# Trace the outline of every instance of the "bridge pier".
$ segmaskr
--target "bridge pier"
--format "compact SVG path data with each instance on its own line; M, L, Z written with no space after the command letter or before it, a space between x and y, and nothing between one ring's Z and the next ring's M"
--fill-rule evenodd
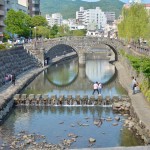
M85 66L79 66L79 75L78 73L79 78L83 79L87 77L86 76Z
M80 52L78 53L79 61L79 66L85 66L86 62L86 54L82 52Z

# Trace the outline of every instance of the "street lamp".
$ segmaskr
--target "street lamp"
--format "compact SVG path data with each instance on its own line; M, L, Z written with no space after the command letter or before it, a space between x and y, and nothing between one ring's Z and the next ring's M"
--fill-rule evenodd
M35 31L35 40L36 38L36 27L34 27Z
M36 48L36 27L34 27L35 31L35 41L34 44L35 42L34 46L35 50Z
M30 33L29 36L31 40L31 27L29 27L30 29Z

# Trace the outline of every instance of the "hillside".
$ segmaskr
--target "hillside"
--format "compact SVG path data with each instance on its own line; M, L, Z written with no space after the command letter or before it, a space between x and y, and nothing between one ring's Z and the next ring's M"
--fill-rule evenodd
M84 7L85 9L96 8L96 6L100 7L102 10L103 11L114 11L116 13L116 17L118 17L121 11L122 7L124 3L118 0L101 0L97 2L87 2L80 0L41 0L41 10L43 17L46 14L50 14L60 12L63 16L64 19L71 18L75 18L76 12L77 11L78 11L80 6Z

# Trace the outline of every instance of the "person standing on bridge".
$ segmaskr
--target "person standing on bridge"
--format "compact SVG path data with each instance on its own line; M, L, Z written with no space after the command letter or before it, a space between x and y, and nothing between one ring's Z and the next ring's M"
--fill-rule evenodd
M95 82L93 85L93 96L96 90L97 91L99 95L98 84L98 82Z

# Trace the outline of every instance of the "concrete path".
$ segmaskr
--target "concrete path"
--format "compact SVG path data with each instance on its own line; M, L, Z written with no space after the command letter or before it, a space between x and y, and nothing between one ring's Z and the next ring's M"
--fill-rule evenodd
M131 86L131 78L128 72L128 70L125 70L125 69L121 64L120 62L116 62L115 65L118 71L118 74L119 80L121 84L128 92L128 94L131 99L132 107L133 105L134 109L140 120L147 128L150 132L150 103L147 102L142 93L138 93L133 95L132 93Z
M0 87L0 109L8 98L9 99L10 99L21 90L23 89L23 87L32 81L39 73L43 71L46 67L42 68L37 68L30 70L27 71L23 73L18 76L17 76L16 80L16 84L14 85L10 84L12 83L10 82L5 85Z
M79 149L69 149L72 150L150 150L150 146L136 146L134 147L115 147L101 148L84 148L82 149L83 148Z

